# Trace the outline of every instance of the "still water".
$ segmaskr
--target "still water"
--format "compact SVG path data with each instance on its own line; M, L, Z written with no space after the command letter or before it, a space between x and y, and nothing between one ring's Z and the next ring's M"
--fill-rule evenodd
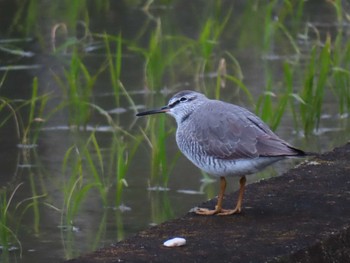
M218 182L204 175L179 153L174 138L175 122L170 116L153 116L137 119L134 113L142 109L163 106L172 94L181 89L195 89L206 93L213 98L218 81L218 66L224 57L227 72L243 83L249 90L251 98L228 78L224 84L221 80L220 99L246 107L254 112L260 96L268 93L278 98L284 87L284 62L299 68L293 76L293 89L296 93L303 87L303 69L307 67L312 48L318 40L323 45L328 37L334 39L341 34L344 45L349 41L349 4L343 3L339 11L330 1L307 1L304 6L287 2L235 1L149 1L149 6L143 1L54 1L22 1L0 1L0 75L1 79L0 90L0 175L2 210L0 241L9 247L1 254L1 262L45 262L62 261L113 243L150 226L182 215L195 206L217 194ZM340 112L338 100L327 83L318 128L305 137L300 123L296 127L292 112L286 111L276 132L292 144L308 151L325 152L345 143L349 138L349 116L347 110ZM109 69L108 50L102 36L105 32L115 38L108 44L112 59L122 58L119 79L126 91L116 91ZM283 162L247 179L249 183L280 174L296 163ZM228 192L238 189L238 180L233 178L229 180ZM120 54L118 50L118 36L122 38ZM37 84L38 92L33 100L32 94Z

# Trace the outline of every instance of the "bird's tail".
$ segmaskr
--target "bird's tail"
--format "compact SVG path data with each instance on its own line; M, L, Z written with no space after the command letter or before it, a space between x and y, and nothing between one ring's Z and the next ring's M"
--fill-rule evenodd
M294 154L289 155L292 157L302 157L315 156L319 154L312 152L307 152L299 149L292 146L288 146L292 151L293 149Z

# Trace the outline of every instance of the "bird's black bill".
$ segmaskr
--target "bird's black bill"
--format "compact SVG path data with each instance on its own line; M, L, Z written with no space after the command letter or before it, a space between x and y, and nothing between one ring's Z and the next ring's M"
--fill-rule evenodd
M142 116L156 114L161 113L165 113L169 111L169 107L167 106L165 106L159 109L157 109L141 112L135 115L138 116Z

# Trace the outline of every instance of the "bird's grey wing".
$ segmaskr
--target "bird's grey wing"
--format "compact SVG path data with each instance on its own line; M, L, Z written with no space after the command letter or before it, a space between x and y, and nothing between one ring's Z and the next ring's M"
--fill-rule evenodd
M260 156L276 156L297 155L294 148L290 147L286 142L280 139L270 130L268 126L264 123L256 116L243 108L229 104L223 104L223 107L213 108L215 107L207 107L201 112L203 121L197 124L194 134L196 140L206 154L222 159L233 159L254 158Z
M306 153L301 150L297 149L290 145L285 141L277 136L276 134L272 132L268 126L259 118L252 114L247 117L251 124L256 129L257 139L256 148L260 156L304 156Z
M196 128L192 135L204 152L209 155L218 158L227 159L253 158L258 156L256 145L256 129L252 129L249 122L242 118L236 108L228 107L227 104L222 104L227 107L221 108L207 107L201 111L197 112L201 114L202 121L195 124Z

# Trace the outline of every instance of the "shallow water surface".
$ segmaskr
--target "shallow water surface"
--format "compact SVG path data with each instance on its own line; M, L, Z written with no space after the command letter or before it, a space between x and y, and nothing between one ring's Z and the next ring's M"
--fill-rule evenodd
M289 6L285 3L263 3L257 1L177 1L154 1L147 9L141 1L81 1L79 6L64 2L48 4L44 1L28 1L24 4L6 0L0 4L2 22L0 28L0 104L0 138L1 218L0 226L1 262L48 262L72 258L125 238L145 228L182 215L205 200L215 197L218 191L218 181L203 174L179 153L174 136L176 122L169 116L149 116L136 119L135 112L165 105L172 94L183 89L200 90L213 99L218 93L221 99L256 111L256 106L270 99L276 104L283 95L286 87L286 63L292 68L292 88L294 96L303 88L313 48L326 45L327 37L332 38L333 52L337 52L335 40L346 45L349 39L349 22L346 18L350 8L345 2L338 11L329 1L307 1L304 6ZM276 130L277 134L292 144L308 151L325 152L345 143L349 138L349 113L346 105L341 112L339 97L330 79L325 85L320 117L317 127L305 137L299 109L294 116L288 105ZM248 176L249 183L281 174L299 161L293 160L279 163L258 174ZM227 192L238 189L238 178L230 178ZM287 104L298 109L301 103L296 96ZM110 36L108 45L103 37L104 32ZM349 90L345 91L343 98L349 101ZM315 72L314 81L319 81L319 72ZM226 74L230 76L224 80L217 77ZM260 108L259 115L267 114ZM120 80L125 90L118 86ZM33 96L37 82L38 91ZM341 78L342 83L350 80Z

